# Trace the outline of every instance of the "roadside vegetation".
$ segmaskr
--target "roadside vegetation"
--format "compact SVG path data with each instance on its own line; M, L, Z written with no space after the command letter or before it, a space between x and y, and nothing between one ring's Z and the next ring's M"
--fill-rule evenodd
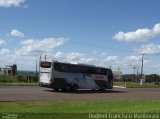
M29 75L25 74L18 74L14 76L10 76L2 75L0 77L0 86L21 86L32 85L30 86L35 85L39 85L37 84L38 80L38 75L34 74Z
M141 75L129 74L127 75L122 75L120 79L114 79L117 81L121 81L134 82L139 82L141 78ZM149 74L151 75L147 75L143 76L145 77L145 82L148 83L155 83L160 82L160 76L156 74Z
M160 76L156 74L152 74L148 75L145 76L145 81L141 86L140 83L141 75L127 74L129 75L123 75L121 78L117 79L114 80L114 86L120 86L130 88L160 88Z
M139 82L114 82L114 86L120 86L128 88L160 88L160 85L156 85L155 83L143 83L141 86Z

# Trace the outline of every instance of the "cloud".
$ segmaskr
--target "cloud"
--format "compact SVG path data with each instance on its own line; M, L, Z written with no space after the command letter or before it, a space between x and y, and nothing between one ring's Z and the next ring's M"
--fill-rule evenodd
M135 56L131 55L133 56L127 56L123 59L126 61L134 62L135 61L140 61L140 60L139 56Z
M3 62L0 66L10 65L15 64L17 64L18 68L18 70L35 70L35 66L36 60L38 60L40 55L48 54L47 55L47 59L49 59L53 60L54 54L54 48L58 47L62 45L69 39L66 38L61 37L57 38L53 38L35 39L31 39L25 40L20 43L21 47L19 49L11 50L3 48L4 49L0 49L0 62ZM72 58L74 58L73 56Z
M18 50L15 51L16 54L21 55L39 55L47 53L50 53L54 51L52 50L56 47L63 45L64 43L67 39L62 37L58 38L46 38L41 40L29 39L21 42L22 48Z
M20 7L26 0L0 0L0 7L12 7L12 6L16 7Z
M126 66L135 66L140 64L141 63L140 56L136 56L132 55L133 56L128 56L124 57L124 58L121 63L125 65Z
M0 49L0 58L1 56L0 61L1 62L0 67L2 66L9 65L10 65L10 61L11 63L14 59L14 56L16 55L12 54L10 50L5 48L1 48L3 49ZM11 65L13 64L12 62Z
M133 66L139 65L141 63L140 58L141 57L137 56L131 55L133 56L127 56L123 57L119 56L108 56L105 58L100 61L102 61L101 65L103 66L107 66L105 65L109 66L107 67L112 66L113 69L114 67L114 70L117 70L118 67L122 68L122 69L132 65Z
M0 45L1 45L6 43L7 42L1 39L0 40Z
M124 73L129 72L131 71L132 73L133 66L141 66L141 57L137 56L128 56L124 57L116 56L102 56L102 53L97 54L97 57L93 56L89 54L85 54L78 52L70 52L68 53L60 51L56 52L55 53L54 48L59 47L57 46L63 45L66 40L65 38L45 38L47 39L38 40L34 40L32 39L21 42L22 46L23 47L15 51L13 50L5 49L5 48L0 50L0 62L3 62L3 64L0 64L4 66L7 65L17 64L18 70L30 70L35 71L36 61L37 60L38 60L40 55L42 55L42 59L44 59L44 54L47 54L47 60L56 60L65 62L76 63L90 64L92 65L106 67L112 66L113 71L117 71L117 68L120 67L121 71ZM148 63L144 58L145 68ZM37 51L37 50L39 47L41 51ZM48 48L46 48L49 43L50 45ZM49 40L53 39L53 43ZM52 46L53 45L51 49L50 48L51 44ZM45 41L47 43L42 43ZM45 51L48 50L49 52ZM37 45L38 47L35 46Z
M1 56L0 62L3 62L3 65L8 65L17 64L18 68L18 70L30 70L34 71L35 70L35 66L36 60L38 60L40 55L44 56L44 54L47 54L47 58L48 60L52 60L54 59L60 61L68 62L73 63L78 63L89 64L98 66L107 67L112 66L113 71L117 71L118 67L120 67L121 71L124 73L132 72L133 70L133 66L141 66L141 57L137 56L128 56L124 57L113 55L109 55L108 56L106 52L94 52L90 54L86 54L78 52L68 52L68 53L60 51L56 52L54 49L60 46L64 45L64 43L69 39L61 37L57 38L54 38L50 37L52 38L36 39L29 39L25 40L20 43L21 47L21 48L14 50L4 49L6 48L0 49L0 58ZM158 45L151 45L150 43L150 47L152 46L156 46L155 50L153 51L157 51ZM4 40L0 40L0 44L4 44L5 42ZM147 46L143 46L143 51L146 47ZM143 62L148 65L148 62ZM149 50L152 52L153 48ZM154 30L157 31L157 29ZM42 59L44 58L43 56Z
M24 33L21 32L15 29L12 29L12 31L10 33L11 36L18 37L24 37Z
M74 63L90 63L88 64L93 63L91 62L95 59L88 57L86 56L88 55L76 52L65 53L61 52L57 52L54 56L55 59L61 61L69 62Z
M117 62L118 61L118 57L116 56L108 56L105 60L105 61L112 62Z
M143 45L138 49L134 49L134 50L136 53L137 54L142 54L155 55L160 55L160 45L159 44L149 43L151 44Z
M121 31L117 33L113 36L113 39L120 41L128 41L126 42L138 41L143 42L148 41L154 38L159 36L160 34L160 23L157 24L156 23L152 29L145 28L141 29L137 29L136 31L126 32L126 33Z
M0 56L10 55L8 54L10 54L10 50L8 49L4 49L6 48L0 50Z

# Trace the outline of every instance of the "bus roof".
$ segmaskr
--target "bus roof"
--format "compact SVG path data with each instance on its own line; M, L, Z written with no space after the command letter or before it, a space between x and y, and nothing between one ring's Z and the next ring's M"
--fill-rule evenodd
M70 64L82 66L85 66L99 68L107 68L105 67L99 66L88 64L82 63L70 62L66 62L54 60L41 60L41 62L46 62L44 61L48 62L59 63Z
M68 62L57 61L53 60L54 63L59 63L70 64L74 65L85 66L98 68L105 68L107 67L102 67L89 64L78 63Z

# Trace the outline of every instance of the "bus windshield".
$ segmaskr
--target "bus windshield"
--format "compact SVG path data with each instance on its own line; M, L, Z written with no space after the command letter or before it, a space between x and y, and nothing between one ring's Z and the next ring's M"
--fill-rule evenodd
M45 61L41 62L41 67L44 68L51 68L51 62L50 62Z

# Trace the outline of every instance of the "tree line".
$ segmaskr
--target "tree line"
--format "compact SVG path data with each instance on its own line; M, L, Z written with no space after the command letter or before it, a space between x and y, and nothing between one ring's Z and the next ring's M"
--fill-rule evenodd
M129 74L125 75L121 75L123 76L118 80L119 79L115 79L115 81L123 81L126 82L124 81L131 82L139 82L141 78L141 75ZM160 76L157 74L152 74L148 75L145 75L145 82L148 83L155 83L160 82Z
M6 83L4 82L8 83L7 82L9 83L10 82L38 82L38 75L34 74L29 75L23 74L18 74L14 76L1 75L0 78L0 82Z

